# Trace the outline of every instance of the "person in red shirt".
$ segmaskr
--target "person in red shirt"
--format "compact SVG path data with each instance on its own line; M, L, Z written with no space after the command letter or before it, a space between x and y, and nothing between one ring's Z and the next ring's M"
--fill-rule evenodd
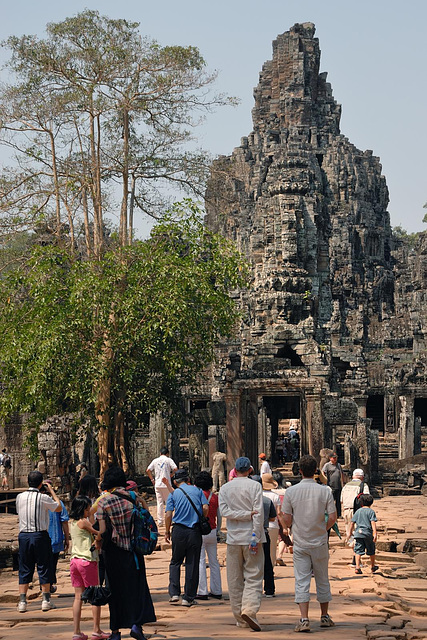
M212 529L210 533L202 537L202 545L200 557L199 574L199 581L196 599L202 600L206 600L210 597L218 599L222 599L222 590L220 568L217 555L217 529L218 496L212 491L213 481L211 474L206 471L201 471L196 475L194 485L202 489L208 501L209 505L208 519ZM206 553L207 553L210 572L210 591L208 594L206 567Z

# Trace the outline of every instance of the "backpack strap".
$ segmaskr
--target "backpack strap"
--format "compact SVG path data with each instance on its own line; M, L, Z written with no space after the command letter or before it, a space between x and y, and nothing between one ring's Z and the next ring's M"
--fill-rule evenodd
M131 491L129 491L130 496L129 497L124 495L120 493L116 493L115 490L113 493L118 496L118 497L128 501L129 502L130 502L135 506L139 506L137 500L137 498L135 492Z

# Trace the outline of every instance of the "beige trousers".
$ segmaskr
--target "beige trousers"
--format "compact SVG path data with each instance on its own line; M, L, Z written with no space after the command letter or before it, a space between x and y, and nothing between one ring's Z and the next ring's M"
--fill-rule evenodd
M277 528L269 528L268 530L270 538L270 553L273 570L276 565L277 553L277 545L279 533L279 529Z
M260 608L262 595L262 588L264 569L264 553L261 543L258 547L258 553L254 555L250 553L248 545L227 545L227 576L229 595L231 608L234 616L238 622L244 622L240 615L244 613L252 617L256 615Z
M327 543L317 547L302 549L294 546L293 556L294 564L295 588L295 603L304 603L310 601L310 586L312 575L314 573L318 602L323 603L330 602L332 598L328 575L329 550Z

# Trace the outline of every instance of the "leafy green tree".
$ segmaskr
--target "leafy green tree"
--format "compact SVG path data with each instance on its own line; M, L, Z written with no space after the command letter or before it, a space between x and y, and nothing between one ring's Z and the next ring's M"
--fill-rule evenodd
M49 222L58 239L65 237L74 248L77 221L83 225L87 254L99 258L104 250L103 233L105 212L119 212L119 236L121 247L132 243L135 209L154 216L165 210L164 185L176 185L201 195L208 164L206 152L189 152L186 144L193 140L193 131L205 111L233 101L222 95L211 95L210 88L217 75L206 71L206 64L196 47L160 46L156 41L141 37L138 23L111 19L91 10L86 10L61 22L48 24L46 38L40 39L35 36L10 37L4 44L12 54L6 69L14 80L3 88L0 104L1 120L1 142L13 151L16 163L0 175L0 211L16 225L31 227L37 221Z
M101 260L81 260L56 245L36 246L30 259L0 278L0 364L2 391L0 395L0 415L4 420L15 411L32 413L36 423L55 413L82 411L90 415L98 426L99 454L102 472L106 469L108 453L113 451L117 460L127 469L126 440L126 424L130 418L161 409L178 410L183 386L196 386L200 374L214 356L214 347L222 337L233 333L239 315L229 292L245 284L247 270L233 244L203 227L193 204L176 206L173 217L155 226L148 240L136 242L119 250L106 252Z

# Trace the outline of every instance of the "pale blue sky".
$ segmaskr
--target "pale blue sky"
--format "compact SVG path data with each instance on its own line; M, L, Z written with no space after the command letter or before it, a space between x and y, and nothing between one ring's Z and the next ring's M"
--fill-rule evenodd
M197 45L211 68L221 72L215 89L240 97L241 103L237 108L224 108L209 118L199 131L200 144L214 154L229 154L252 129L251 112L253 104L252 92L257 83L262 64L271 57L271 42L277 35L287 30L296 22L314 21L322 53L321 70L328 72L335 99L342 105L341 132L362 150L371 149L381 160L390 193L390 210L392 225L402 224L409 232L427 229L422 222L424 204L427 200L426 158L427 142L426 106L427 99L426 44L427 0L359 0L355 2L347 0L217 0L213 3L193 0L164 0L157 2L142 0L70 0L65 3L49 0L1 0L0 40L12 35L36 33L42 37L46 22L61 20L86 8L95 9L111 17L140 21L142 33L156 39L162 44Z

